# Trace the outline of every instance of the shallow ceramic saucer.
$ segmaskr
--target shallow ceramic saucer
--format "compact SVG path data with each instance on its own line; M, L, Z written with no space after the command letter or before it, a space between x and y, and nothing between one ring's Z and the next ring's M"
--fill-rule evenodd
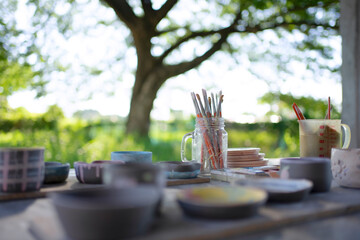
M103 172L102 170L105 164L124 164L124 162L119 160L118 161L102 160L97 160L90 163L80 162L75 162L74 165L76 176L77 178L80 183L93 184L102 184L103 182L102 178Z
M303 179L291 179L285 180L287 179L267 178L250 178L246 179L240 179L235 182L237 185L253 187L265 190L268 194L268 201L285 202L291 202L300 201L306 198L309 194L313 186L313 182Z
M158 162L157 165L161 166L165 171L168 179L181 179L196 178L200 172L200 170L201 164L199 163L188 162L172 161L161 161L163 162Z
M187 189L183 189L177 196L177 202L183 210L185 214L194 217L213 219L229 219L250 217L256 214L259 207L265 203L267 199L267 194L264 190L246 187L237 186L235 187L208 187Z
M70 168L70 164L69 163L53 162L45 162L45 175L44 182L45 184L60 183L64 182L67 178L69 173Z

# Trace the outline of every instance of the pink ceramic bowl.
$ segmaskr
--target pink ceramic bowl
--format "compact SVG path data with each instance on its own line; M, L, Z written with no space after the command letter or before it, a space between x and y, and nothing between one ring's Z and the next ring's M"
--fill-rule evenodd
M111 164L116 164L116 165L120 164L124 164L124 162L122 161L99 160L96 160L91 163L79 162L75 162L74 165L76 176L78 180L80 183L93 184L101 184L104 182L102 181L103 169L104 165Z

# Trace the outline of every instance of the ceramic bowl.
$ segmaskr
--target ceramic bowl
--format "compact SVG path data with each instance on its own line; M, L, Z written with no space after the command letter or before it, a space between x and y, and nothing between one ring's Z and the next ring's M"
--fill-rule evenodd
M326 192L330 190L332 178L330 162L329 158L306 157L302 158L284 158L280 160L280 178L285 179L306 179L312 181L313 185L312 192Z
M181 179L196 178L200 172L201 164L199 163L186 162L172 161L161 161L163 162L158 162L157 165L159 165L165 169L166 175L168 179Z
M267 199L267 193L263 190L245 187L241 187L209 187L185 189L180 192L177 196L177 202L183 210L185 214L194 217L213 219L229 219L250 217L256 214L259 207L265 203Z
M152 163L152 152L142 151L113 151L115 152L111 152L111 160L120 160L124 162L128 162L147 163Z
M101 184L103 183L102 178L102 174L103 176L102 170L105 165L115 165L124 164L124 162L120 161L97 160L96 160L91 163L79 162L75 162L74 165L76 175L77 179L80 183L93 184Z
M22 192L39 191L42 185L44 178L44 148L0 148L0 192Z
M145 184L154 185L158 187L162 191L166 184L166 180L165 175L161 167L153 164L141 163L132 162L128 162L120 165L112 165L104 166L103 173L103 182L107 185L118 188L124 187L135 186L141 184Z
M300 201L306 198L309 194L314 184L311 181L303 179L289 179L267 178L248 178L246 179L239 179L234 183L241 186L245 186L257 188L265 190L268 194L268 200L275 202L293 202Z
M341 149L333 148L331 155L331 168L333 176L335 182L341 186L345 187L356 188L360 188L360 148L348 149Z
M108 186L115 188L119 188L141 186L154 186L161 197L157 203L156 212L157 215L161 215L160 214L163 192L166 185L166 176L162 168L156 165L149 163L128 162L122 165L110 165L104 166L103 173L103 183Z
M159 195L155 188L150 186L137 187L117 189L106 188L66 192L60 192L51 194L52 201L59 219L68 238L67 239L87 240L110 239L120 239L136 237L147 232L154 218L154 213L156 204L159 198Z
M64 182L68 177L70 168L70 164L69 163L51 162L45 162L45 175L44 182L45 184L60 183Z

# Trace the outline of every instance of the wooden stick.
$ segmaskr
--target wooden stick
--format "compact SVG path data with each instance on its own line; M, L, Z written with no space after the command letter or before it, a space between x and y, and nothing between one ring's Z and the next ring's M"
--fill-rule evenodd
M204 100L204 104L206 112L206 115L208 118L211 117L210 108L208 100L207 93L205 89L202 89L203 96Z
M216 117L216 111L217 109L215 101L214 95L215 94L211 93L211 97L213 105L213 116Z
M198 118L202 117L198 104L196 100L195 93L193 92L191 92L191 95L195 109L195 110L197 117Z
M328 119L332 118L330 117L331 111L330 97L329 95L328 100Z

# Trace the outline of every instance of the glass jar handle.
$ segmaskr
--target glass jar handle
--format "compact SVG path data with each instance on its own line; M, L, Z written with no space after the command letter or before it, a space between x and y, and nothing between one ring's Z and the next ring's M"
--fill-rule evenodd
M347 149L349 147L351 139L351 132L350 127L346 124L341 124L341 127L343 127L344 131L345 138L344 143L342 147L343 149Z
M181 161L184 162L188 162L190 161L186 159L185 148L186 150L186 141L190 138L194 139L193 138L193 133L195 132L190 132L188 133L187 133L183 136L181 144Z

